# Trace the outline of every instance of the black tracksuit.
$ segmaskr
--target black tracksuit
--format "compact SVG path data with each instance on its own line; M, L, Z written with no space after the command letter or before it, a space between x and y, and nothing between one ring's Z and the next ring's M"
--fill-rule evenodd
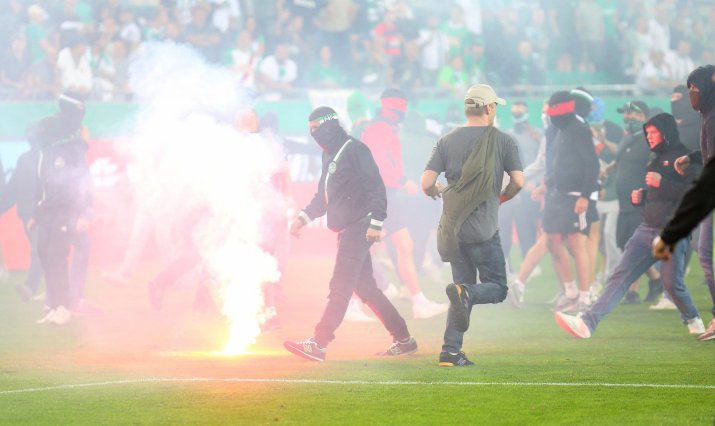
M385 187L376 164L368 147L358 140L346 136L330 144L330 148L323 153L323 165L317 193L300 215L307 222L327 213L328 228L338 233L338 251L331 281L328 302L322 317L315 329L314 341L323 348L334 339L334 332L342 321L353 291L376 313L395 340L404 339L410 336L405 322L392 304L376 286L369 249L371 244L366 239L366 233L369 227L380 229L385 218L387 205Z
M625 245L642 221L640 207L631 205L631 192L645 186L646 167L651 153L647 145L644 141L645 136L641 130L632 134L626 135L621 142L616 156L617 168L615 178L615 182L619 203L616 237L618 247L623 250Z
M38 229L38 251L46 277L48 306L53 309L62 306L69 308L72 301L69 292L69 274L68 259L71 243L77 244L78 236L76 229L77 221L87 215L91 199L91 179L85 157L88 145L77 135L70 135L49 144L42 148L39 158L38 174L39 182L39 198L36 217ZM77 259L76 252L73 262L86 262L87 249L75 251L85 253L83 259ZM73 272L78 271L86 272L86 268L73 268ZM84 282L83 277L78 277L78 281Z

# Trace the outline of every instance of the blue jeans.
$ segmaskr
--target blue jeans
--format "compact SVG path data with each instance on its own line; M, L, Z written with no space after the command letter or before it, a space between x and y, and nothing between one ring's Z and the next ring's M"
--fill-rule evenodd
M583 313L583 319L593 333L601 320L618 305L632 283L657 261L651 256L652 241L660 234L660 230L641 223L636 229L633 235L625 245L623 254L619 263L608 280L602 294L590 309ZM664 287L681 313L681 318L684 322L700 315L699 314L684 283L685 259L689 244L685 241L677 245L671 260L661 262L661 280Z
M507 296L507 280L505 266L505 261L498 231L491 239L478 243L460 243L463 260L451 262L451 266L454 282L461 284L467 290L470 300L469 311L476 304L501 303ZM453 325L452 310L448 312L446 328L444 335L443 351L455 353L460 351L463 343L463 333L456 330ZM477 284L477 271L481 282Z
M705 279L709 289L713 304L712 313L715 318L715 280L713 274L713 216L711 212L701 223L698 250L699 262L703 271Z

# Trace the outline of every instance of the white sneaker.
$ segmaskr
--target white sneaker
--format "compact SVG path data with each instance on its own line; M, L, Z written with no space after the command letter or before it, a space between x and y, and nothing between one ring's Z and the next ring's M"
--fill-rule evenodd
M677 310L677 306L669 299L664 296L662 296L658 303L650 306L649 309L652 310Z
M713 318L710 322L706 331L698 337L699 342L700 341L705 341L714 340L715 338L715 318Z
M383 292L384 295L390 300L392 300L396 298L400 293L399 291L393 283L389 282L387 287Z
M539 277L543 275L543 271L539 264L532 270L532 272L529 278Z
M38 325L39 324L43 324L50 323L55 313L55 310L50 309L45 315L44 317L36 321Z
M695 317L691 319L686 321L687 326L690 334L696 334L700 335L705 333L706 331L703 321L700 317Z
M590 287L589 290L589 297L591 304L595 303L598 299L603 290L603 285L602 283L598 281L594 281Z
M586 339L591 337L591 332L589 328L582 319L580 313L577 315L571 315L561 312L556 312L555 317L556 323L565 331L577 338L582 339Z
M572 298L569 298L565 293L560 296L555 305L553 311L556 312L571 312L578 311L579 303L579 298L578 294Z
M54 314L49 321L53 324L60 325L64 325L70 322L71 318L71 313L68 309L63 306L59 306L54 312Z
M344 320L348 322L374 322L377 320L369 316L362 310L362 301L352 298L350 301L344 317Z
M514 308L522 308L524 301L524 295L525 287L523 284L513 283L509 287L507 295L509 301Z
M412 299L412 295L406 286L401 286L403 287L400 287L398 296L397 296L399 299L410 300Z
M449 303L437 303L430 301L426 303L413 303L413 319L425 319L430 318L445 312L449 309Z

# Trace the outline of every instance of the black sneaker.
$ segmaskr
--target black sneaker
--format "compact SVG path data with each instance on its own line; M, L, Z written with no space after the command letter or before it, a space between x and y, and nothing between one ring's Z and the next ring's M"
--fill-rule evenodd
M311 339L304 341L295 342L289 341L285 341L284 346L287 350L294 354L307 359L320 362L325 361L326 349L324 348L320 348L316 342Z
M413 353L417 351L418 347L414 337L410 337L404 341L394 341L393 343L386 351L377 353L378 356L394 356L405 355Z
M468 331L470 318L469 313L469 297L465 288L459 284L452 283L447 285L446 292L451 304L450 308L452 312L453 323L458 332L464 332Z
M471 366L475 364L467 358L465 353L460 351L460 352L454 355L448 352L441 352L439 359L439 367L456 367Z

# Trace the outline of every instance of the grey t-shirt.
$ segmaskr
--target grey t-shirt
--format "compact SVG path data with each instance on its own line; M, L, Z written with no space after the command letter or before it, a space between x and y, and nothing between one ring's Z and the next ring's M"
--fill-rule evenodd
M458 235L461 242L468 243L477 243L485 241L493 237L498 228L498 219L499 197L505 172L518 171L523 170L517 144L509 135L497 130L496 141L496 160L494 172L494 190L492 196L483 202L468 218L462 226ZM436 144L425 169L440 173L444 172L449 185L459 180L464 162L469 158L476 144L487 128L483 126L466 126L457 128L441 138Z

